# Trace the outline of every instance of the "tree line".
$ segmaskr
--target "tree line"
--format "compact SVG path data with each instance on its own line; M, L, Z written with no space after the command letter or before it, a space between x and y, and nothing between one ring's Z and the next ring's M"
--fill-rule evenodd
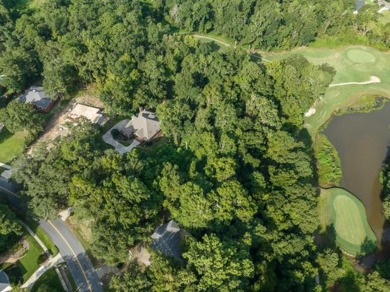
M299 1L251 0L233 0L229 1L217 0L184 0L178 1L172 0L157 1L160 13L170 20L173 24L186 31L193 32L212 33L228 37L238 44L251 48L259 48L264 50L281 49L290 49L297 46L305 46L318 39L330 37L344 38L348 41L353 41L359 39L365 39L372 45L388 48L390 44L390 24L382 23L378 20L381 15L377 13L379 6L375 3L367 4L360 9L358 14L354 13L356 6L356 0L339 0L330 2L318 1L314 2L309 0Z

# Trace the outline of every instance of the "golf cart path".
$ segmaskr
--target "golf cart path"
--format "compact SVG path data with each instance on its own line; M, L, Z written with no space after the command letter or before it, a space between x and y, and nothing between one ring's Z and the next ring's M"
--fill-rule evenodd
M350 85L361 85L377 83L381 83L381 81L379 77L375 76L371 76L369 81L361 82L349 82L333 84L330 84L329 87L343 86Z
M222 44L227 47L231 47L231 45L227 43L211 37L199 35L197 34L192 35L197 38L207 39L218 43Z

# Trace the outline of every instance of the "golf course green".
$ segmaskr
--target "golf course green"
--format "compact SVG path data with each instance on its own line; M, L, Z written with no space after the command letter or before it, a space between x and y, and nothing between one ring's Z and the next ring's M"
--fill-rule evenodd
M328 226L333 226L336 236L336 244L346 252L352 255L363 255L371 252L375 250L377 242L376 236L375 235L368 223L364 206L355 196L343 189L339 188L333 188L329 189L321 189L321 223L323 230Z
M269 61L279 60L290 56L294 54L301 54L313 64L328 64L336 70L336 74L332 83L333 86L329 87L324 96L318 98L312 108L315 109L315 113L305 118L305 126L314 139L319 129L323 125L331 118L332 114L347 102L351 102L351 100L370 95L390 97L390 52L382 52L373 48L361 46L349 46L335 49L321 48L298 48L288 52L274 53L261 53L264 58Z

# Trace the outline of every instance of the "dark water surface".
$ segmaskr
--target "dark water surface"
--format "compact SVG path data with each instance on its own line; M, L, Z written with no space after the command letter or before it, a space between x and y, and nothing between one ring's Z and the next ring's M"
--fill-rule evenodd
M380 249L379 258L385 258L390 256L390 226L386 223L382 211L382 204L380 199L381 185L379 181L379 175L384 161L387 155L390 144L390 101L381 110L373 111L369 113L356 113L333 117L324 133L335 147L341 160L343 176L341 186L356 195L363 203L366 209L368 221L376 235L380 243Z

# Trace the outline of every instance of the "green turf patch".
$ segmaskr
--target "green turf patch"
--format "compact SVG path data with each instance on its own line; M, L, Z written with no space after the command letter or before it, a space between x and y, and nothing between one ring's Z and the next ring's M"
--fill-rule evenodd
M324 96L316 102L313 106L316 110L315 114L309 117L305 118L305 125L311 136L314 138L321 127L330 119L334 112L343 107L344 104L349 103L353 100L365 96L381 96L390 97L390 53L385 53L370 47L352 46L334 49L324 48L298 48L288 52L274 53L265 53L261 54L270 61L283 59L295 54L301 54L313 64L327 64L333 67L337 71L332 83L359 82L365 82L370 80L371 76L377 76L382 82L362 85L348 85L328 88ZM376 59L370 63L362 63L362 60L357 63L351 60L348 54L355 58L357 54L364 55L363 60L373 60L372 55Z
M57 255L59 251L58 248L54 244L49 238L47 234L45 232L39 225L35 220L30 217L27 217L25 221L25 222L30 228L39 238L43 243L49 250L50 254L53 256Z
M23 282L27 281L30 277L39 267L38 261L38 257L43 253L43 251L39 245L32 236L28 234L25 237L29 244L29 249L25 256L24 256L17 262L17 266L19 267L23 274Z
M337 188L333 188L329 189L321 189L321 195L322 203L320 204L321 208L321 223L324 230L328 226L333 226L336 234L336 244L345 251L351 255L360 256L373 252L376 248L377 240L375 235L368 223L364 206L355 196L343 189Z
M50 269L46 272L46 273L41 276L33 286L31 290L32 292L45 291L64 291L59 278L54 268Z
M28 250L25 255L20 258L16 263L8 266L3 266L0 268L4 269L10 278L10 282L15 285L21 284L27 281L30 277L39 267L38 260L39 256L44 252L39 245L31 235L26 233L24 236L29 245Z
M375 62L376 58L373 54L370 53L360 49L351 49L347 51L347 55L349 59L353 62L358 63L368 63Z
M8 132L9 131L3 130L0 134L0 162L4 163L8 163L9 162L18 156L22 153L25 147L26 138L28 134L26 131L19 132L13 135Z

